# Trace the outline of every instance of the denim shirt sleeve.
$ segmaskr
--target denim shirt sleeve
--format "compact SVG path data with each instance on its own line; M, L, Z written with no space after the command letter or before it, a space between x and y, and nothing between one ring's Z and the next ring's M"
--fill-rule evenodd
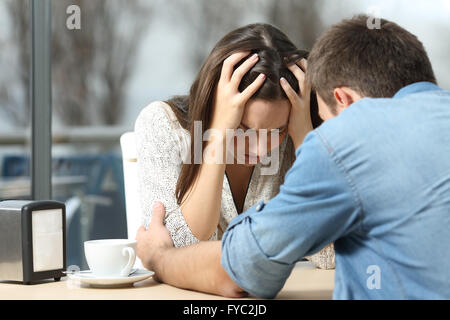
M296 151L297 159L292 167L286 175L284 184L280 188L280 193L266 204L260 203L254 206L244 213L232 220L222 239L222 249L221 264L235 283L250 294L263 298L274 298L281 289L296 263L305 256L314 254L330 243L360 228L361 206L351 180L338 160L333 154L332 150L328 150L316 132L312 132L306 138L302 146Z

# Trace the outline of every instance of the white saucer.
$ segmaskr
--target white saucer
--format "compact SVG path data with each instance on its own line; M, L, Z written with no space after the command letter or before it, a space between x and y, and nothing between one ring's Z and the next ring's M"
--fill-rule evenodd
M131 286L133 283L147 279L154 275L153 271L143 269L139 269L127 277L106 277L96 276L92 274L89 270L85 271L78 272L70 274L71 273L67 274L68 278L73 281L78 281L85 284L89 284L90 286L102 288L123 287Z

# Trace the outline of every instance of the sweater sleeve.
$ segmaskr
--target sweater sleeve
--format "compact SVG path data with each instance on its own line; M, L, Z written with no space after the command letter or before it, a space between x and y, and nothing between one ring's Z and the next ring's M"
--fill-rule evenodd
M147 226L151 220L153 203L159 201L163 203L166 209L165 224L171 235L175 247L182 247L199 242L190 229L177 202L175 191L183 159L183 151L188 149L188 136L179 124L170 108L166 103L158 101L151 104L142 110L137 119L135 124L136 144L138 160L139 188L139 194L142 211L142 224ZM210 240L215 240L217 236L216 231Z

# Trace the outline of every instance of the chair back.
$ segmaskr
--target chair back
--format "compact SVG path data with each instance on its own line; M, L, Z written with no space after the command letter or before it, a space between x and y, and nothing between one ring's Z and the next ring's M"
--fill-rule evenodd
M125 192L126 214L128 238L131 239L136 239L136 233L141 224L142 211L141 210L139 195L139 189L137 157L137 153L135 139L135 132L127 132L121 136L120 140L123 162L124 182ZM136 258L135 268L143 268L142 263L139 258Z

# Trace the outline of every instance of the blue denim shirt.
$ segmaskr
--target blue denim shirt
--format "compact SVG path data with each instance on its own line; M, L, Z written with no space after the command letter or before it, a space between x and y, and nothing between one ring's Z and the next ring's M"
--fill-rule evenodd
M450 92L442 90L432 83L420 82L403 88L392 98L365 98L351 105L337 117L326 122L307 136L303 144L296 152L297 159L287 175L278 195L266 204L260 203L234 219L223 236L221 264L237 285L253 295L264 298L273 298L283 287L295 264L305 256L314 254L331 242L335 244L336 263L334 299L450 299Z

